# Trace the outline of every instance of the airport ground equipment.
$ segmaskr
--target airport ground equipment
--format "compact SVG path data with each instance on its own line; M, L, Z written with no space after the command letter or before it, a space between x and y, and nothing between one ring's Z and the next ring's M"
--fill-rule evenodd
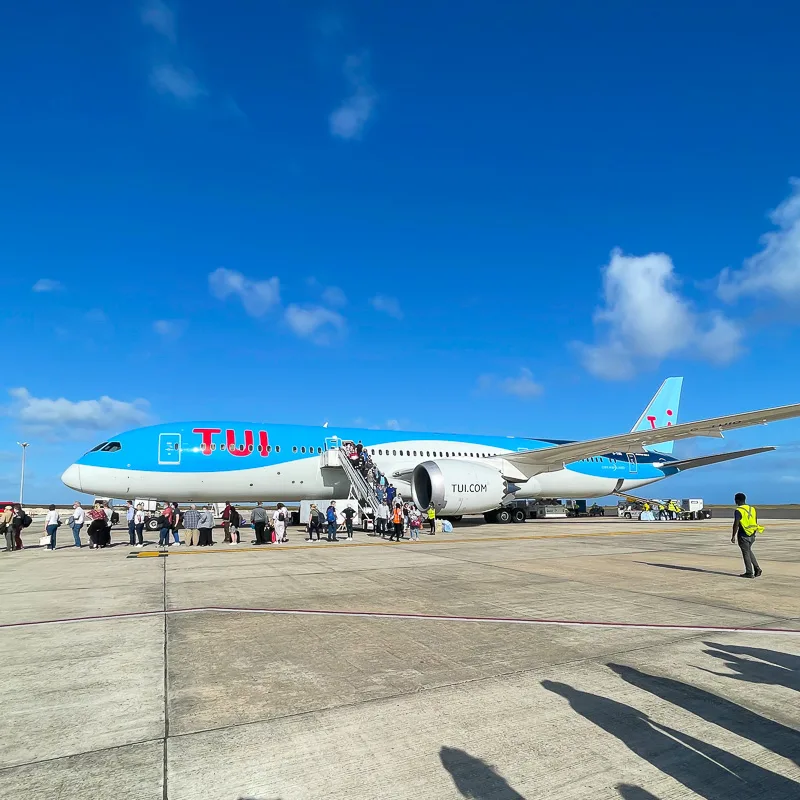
M705 507L703 499L682 499L680 504L681 512L681 519L688 520L702 520L709 519L713 516L711 509Z

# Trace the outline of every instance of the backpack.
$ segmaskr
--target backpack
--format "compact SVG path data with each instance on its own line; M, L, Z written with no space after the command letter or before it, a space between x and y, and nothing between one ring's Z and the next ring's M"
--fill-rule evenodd
M281 522L285 522L285 515L282 511L278 516L278 520Z
M22 527L25 528L29 527L32 523L32 519L27 513L23 513L22 520Z
M327 521L332 523L336 521L336 513L333 507L329 507L326 513L326 517Z
M110 518L110 521L112 525L118 524L119 520L119 514L115 511L113 511Z

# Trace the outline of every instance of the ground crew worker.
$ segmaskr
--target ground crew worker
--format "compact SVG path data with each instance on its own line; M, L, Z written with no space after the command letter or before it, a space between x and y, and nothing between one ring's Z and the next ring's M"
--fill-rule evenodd
M756 509L752 506L746 505L746 495L738 492L735 496L736 511L735 511L731 543L738 543L742 554L745 566L745 572L739 577L746 578L758 578L762 573L755 555L751 550L757 534L763 532L764 528L758 524Z
M435 531L436 511L432 502L427 510L427 518L430 530L429 531L429 535L435 535Z

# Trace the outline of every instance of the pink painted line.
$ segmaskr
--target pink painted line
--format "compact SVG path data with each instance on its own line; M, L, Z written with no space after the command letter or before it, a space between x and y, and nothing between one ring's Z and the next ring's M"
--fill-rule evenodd
M686 631L796 635L800 634L800 629L772 628L655 623L615 622L534 618L464 616L341 610L319 609L288 609L205 606L174 609L76 617L37 621L30 621L0 624L0 629L138 618L193 613L239 613L273 615L326 616L407 620L551 626Z

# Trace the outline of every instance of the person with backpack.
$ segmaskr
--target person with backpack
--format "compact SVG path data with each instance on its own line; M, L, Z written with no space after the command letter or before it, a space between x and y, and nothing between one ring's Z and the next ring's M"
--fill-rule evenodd
M338 541L337 534L337 512L335 506L335 501L332 501L326 511L327 529L327 541Z
M251 516L251 523L254 529L255 537L254 545L262 545L267 543L265 532L267 524L267 511L263 507L262 502L259 501L253 510Z
M230 524L230 517L232 509L233 508L230 501L226 501L225 507L222 514L224 537L224 543L231 543Z
M32 523L32 519L23 509L18 503L14 509L14 514L11 523L15 544L15 549L20 550L24 549L21 537L23 528L29 527Z
M421 525L421 520L419 512L415 507L409 510L409 519L410 537L411 541L419 541L419 532Z
M745 572L739 576L745 578L757 578L763 574L755 555L751 550L757 534L764 532L764 527L758 524L757 513L755 507L746 504L746 496L742 493L736 493L735 498L736 505L731 542L739 545L744 560Z
M168 502L162 509L161 513L158 518L159 536L159 547L168 547L169 543L170 533L172 525L172 507Z
M232 505L230 505L229 520L229 535L227 540L232 544L240 544L240 539L239 527L241 524L241 516L238 510Z
M353 521L356 511L349 506L345 506L342 512L345 522L346 531L347 535L346 536L347 540L353 540Z
M398 503L396 503L392 515L392 521L393 529L389 538L390 542L395 536L398 543L402 537L403 539L403 527L404 523L402 506Z
M89 526L87 531L90 542L90 549L97 549L107 546L104 544L105 538L105 534L108 523L106 514L100 502L96 502L88 515L92 521Z
M393 508L395 498L397 491L395 487L390 483L386 489L386 499L389 506Z
M60 516L54 504L50 504L45 523L45 529L50 541L49 542L45 549L51 551L55 551L56 547L57 530L61 523Z
M289 521L289 512L283 503L279 502L273 515L272 521L275 532L275 540L277 543L288 542L287 530Z
M6 552L13 552L15 549L15 543L13 530L11 526L13 518L13 509L11 505L6 505L0 516L0 533L4 534L6 542Z

